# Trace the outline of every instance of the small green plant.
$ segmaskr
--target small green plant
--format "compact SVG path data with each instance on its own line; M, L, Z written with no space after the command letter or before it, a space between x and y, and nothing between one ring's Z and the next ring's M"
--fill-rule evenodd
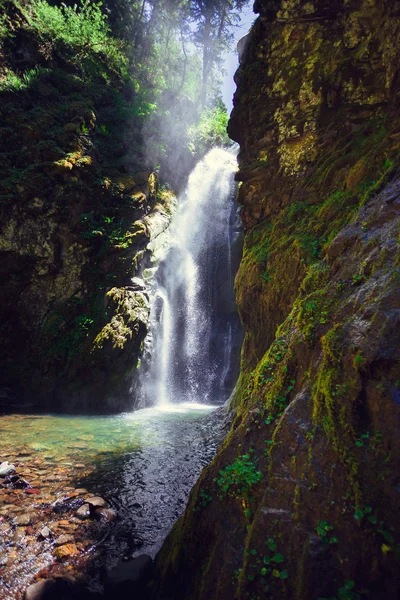
M212 497L207 491L202 488L201 488L198 496L197 503L196 507L193 508L193 512L199 511L200 509L205 507L212 501Z
M354 357L354 359L353 363L355 368L358 369L364 364L366 359L359 353Z
M285 556L281 553L277 551L277 545L274 537L269 537L265 542L267 549L265 553L260 553L254 548L244 554L248 557L247 574L246 579L251 582L256 582L262 585L265 592L270 591L274 581L279 580L284 580L288 578L288 569L282 568L283 564L286 560ZM239 577L242 571L238 571Z
M361 282L365 280L365 275L363 274L354 274L352 280L353 285L357 285L361 283Z
M333 536L329 533L334 530L334 527L326 522L320 520L317 524L316 528L315 528L318 535L324 543L329 544L334 544L338 543L338 538L335 536Z
M17 93L26 90L32 86L38 79L44 75L49 72L49 70L41 67L36 67L26 71L20 75L11 71L6 72L5 76L0 82L0 91L5 91Z
M263 478L263 474L256 467L249 454L245 454L236 458L234 462L218 472L220 477L215 479L220 488L220 497L222 497L226 494L235 497L247 497L252 487L259 482Z
M355 586L355 582L351 580L346 580L343 586L337 590L337 596L327 598L323 598L319 597L318 600L359 600L360 596L358 593L354 591Z

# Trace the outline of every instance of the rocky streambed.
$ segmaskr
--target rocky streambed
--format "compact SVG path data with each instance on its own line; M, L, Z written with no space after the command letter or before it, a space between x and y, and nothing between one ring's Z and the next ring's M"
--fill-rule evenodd
M212 409L193 405L172 408L168 411L148 409L118 416L90 417L44 415L8 415L0 418L0 600L22 600L27 586L33 583L58 578L83 585L94 592L102 592L107 573L123 559L145 553L154 556L174 521L184 509L188 494L202 467L212 458L221 437L221 419L204 415Z

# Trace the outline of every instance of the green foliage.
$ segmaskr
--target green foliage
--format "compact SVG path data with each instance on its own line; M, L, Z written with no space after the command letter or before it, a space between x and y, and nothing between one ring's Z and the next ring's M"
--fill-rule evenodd
M25 71L21 76L11 71L6 72L3 79L0 82L0 91L18 92L25 90L29 88L44 75L48 73L49 69L44 68L40 67L36 67Z
M205 490L204 489L200 489L197 501L197 505L196 506L193 510L195 512L201 509L201 508L205 508L212 500L212 496Z
M351 580L346 580L343 586L337 590L337 596L326 598L318 598L318 600L358 600L362 597L354 590L355 586L355 582Z
M230 496L239 497L247 497L252 487L259 482L263 478L263 474L256 467L249 454L238 456L232 464L219 471L220 477L216 479L217 484L221 487L220 494L221 497L226 494Z
M282 566L286 561L286 557L281 553L277 551L277 544L274 537L269 537L265 542L267 549L262 552L258 552L254 547L245 553L245 558L247 559L245 579L249 582L254 582L261 586L264 592L270 592L276 580L286 580L289 574L287 569Z
M101 10L102 2L91 2L91 0L81 0L80 5L68 6L64 4L60 6L52 6L45 0L33 0L30 10L30 22L32 27L42 39L51 44L63 45L74 49L76 56L70 56L71 61L78 62L96 54L96 60L104 62L107 66L122 74L126 73L127 59L122 50L123 46L121 42L112 37L107 17Z
M197 124L190 127L188 133L188 146L191 152L196 155L203 155L207 150L216 145L229 146L233 143L229 139L227 132L228 115L225 106L220 103L213 108L207 108L201 113L200 118Z
M329 544L334 544L338 542L338 538L329 533L335 528L326 522L321 520L317 522L316 531L317 533L324 543Z

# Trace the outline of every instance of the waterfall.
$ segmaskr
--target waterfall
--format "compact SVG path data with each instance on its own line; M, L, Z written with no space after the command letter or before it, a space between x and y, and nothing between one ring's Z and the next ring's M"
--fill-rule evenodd
M161 407L169 406L174 403L193 402L204 404L214 404L222 402L230 392L234 383L233 345L238 351L240 331L233 291L233 279L236 266L232 250L238 235L238 221L233 200L234 192L233 175L237 168L235 154L222 149L213 149L199 162L190 175L186 189L178 201L178 207L170 227L171 245L160 262L153 286L151 317L152 347L150 364L142 385L147 404L155 404Z

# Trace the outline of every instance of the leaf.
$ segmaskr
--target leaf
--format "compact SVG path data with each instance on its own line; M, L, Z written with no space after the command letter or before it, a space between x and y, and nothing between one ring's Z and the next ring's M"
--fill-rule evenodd
M272 576L276 578L280 578L280 574L279 570L275 569L272 572Z
M264 567L260 570L260 574L263 576L265 576L267 573L268 572L266 568Z
M288 571L286 570L284 570L280 572L280 578L283 579L287 579L288 577Z
M351 580L346 580L344 586L345 589L348 590L352 590L355 586L355 582Z
M354 513L354 518L358 521L362 519L364 515L364 511L360 510L356 510Z
M271 559L272 561L278 563L282 563L285 559L283 555L279 553L278 553Z
M254 581L254 575L252 574L248 574L247 578L248 578L249 581Z

